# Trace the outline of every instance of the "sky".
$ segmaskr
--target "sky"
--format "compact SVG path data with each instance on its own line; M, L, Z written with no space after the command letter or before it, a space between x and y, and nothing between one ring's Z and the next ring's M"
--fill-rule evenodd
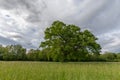
M101 46L102 48L102 52L107 52L105 51L112 52L120 52L120 9L119 11L120 5L120 0L0 0L0 44L5 45L16 44L20 44L24 47L28 49L33 48L38 48L40 44L40 42L44 40L44 30L51 25L53 21L58 20L62 21L67 24L74 24L78 26L82 29L87 29L91 31L94 35L98 37L98 42Z

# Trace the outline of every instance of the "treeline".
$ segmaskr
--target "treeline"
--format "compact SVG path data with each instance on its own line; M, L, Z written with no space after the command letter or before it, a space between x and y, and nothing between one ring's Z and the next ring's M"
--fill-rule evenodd
M40 43L40 49L33 49L27 50L20 45L9 45L5 47L4 48L1 44L0 49L0 60L13 61L56 61L60 62L73 61L77 62L80 61L120 61L120 53L116 54L116 53L107 52L103 54L100 54L101 50L101 46L97 43L98 38L88 30L81 30L81 28L75 25L68 25L60 21L54 21L50 27L46 28L45 32L44 41Z
M32 49L28 50L28 51L20 45L9 45L5 47L4 48L1 44L0 47L0 60L3 61L59 61L58 59L54 60L51 55L50 56L49 50L45 49L47 50L44 49L44 50L35 49L37 50ZM85 58L80 61L104 61L115 62L119 62L120 60L120 53L116 53L106 52L105 53L97 55L91 54L93 53L86 55L86 56ZM66 59L66 61L79 61L79 59L74 60L70 59Z

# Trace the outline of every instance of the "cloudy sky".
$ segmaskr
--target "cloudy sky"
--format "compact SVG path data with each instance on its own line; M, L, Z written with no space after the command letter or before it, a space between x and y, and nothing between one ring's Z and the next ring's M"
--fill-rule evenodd
M44 34L44 30L54 21L56 20L60 20L68 24L74 24L81 27L83 29L88 29L95 35L99 38L99 41L97 41L101 44L103 53L105 51L120 52L120 5L120 0L0 0L0 44L4 45L15 44L20 44L29 49L32 48L38 48L39 45L41 41L43 41Z

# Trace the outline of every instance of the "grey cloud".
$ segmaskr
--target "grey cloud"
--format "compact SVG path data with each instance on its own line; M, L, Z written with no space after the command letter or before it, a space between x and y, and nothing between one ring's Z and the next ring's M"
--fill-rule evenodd
M85 7L82 7L84 8L78 7L77 11L78 10L76 13L67 17L66 18L67 22L68 22L79 25L80 26L84 28L89 28L95 32L97 31L95 30L101 30L98 28L101 28L105 26L104 23L103 25L104 20L100 18L102 18L105 16L101 17L102 16L99 17L100 14L104 14L102 15L106 14L106 15L109 13L105 13L109 11L106 9L109 9L111 5L111 3L115 3L114 2L113 0L99 0L101 1L93 0L88 0L92 2L88 3L87 2L87 0L86 1L87 4L83 6ZM110 17L109 15L107 18ZM72 17L72 21L71 19ZM107 23L109 23L108 21Z
M1 0L0 3L0 8L4 9L3 10L7 10L8 12L12 10L13 11L12 13L14 14L9 13L4 16L2 14L2 18L0 18L2 21L0 27L1 28L0 31L1 34L7 36L7 38L9 38L18 43L19 43L28 48L37 48L36 43L34 46L33 39L36 38L39 40L37 42L36 40L37 46L40 42L40 36L37 34L41 34L40 30L42 30L37 26L41 23L37 23L40 22L41 18L40 19L41 15L43 9L47 7L46 6L45 3L41 0L31 0L33 1L27 0ZM19 21L16 21L16 19L20 20L17 18L21 18L23 22L23 20L28 24L26 25L27 24L23 24ZM20 13L24 13L29 15L25 18L21 16L24 16ZM11 35L8 33L12 33L10 32L17 33L17 35L15 34L16 35ZM11 24L7 24L6 21L10 23ZM8 41L9 42L12 44L13 44L12 42ZM11 19L8 20L8 18L9 18ZM7 19L5 19L6 16ZM2 10L0 11L2 12ZM35 25L34 23L35 21ZM17 15L19 16L16 16Z
M39 48L35 46L30 42L25 41L27 42L24 42L24 39L22 43L21 44L22 39L20 39L19 43L18 41L14 41L12 38L10 39L0 36L0 44L5 45L18 44L20 44L28 49L31 48ZM16 38L16 37L15 36L15 38ZM17 38L18 38L18 37L17 36Z
M0 7L4 9L11 10L15 10L16 11L16 15L20 15L22 11L23 12L25 12L29 15L28 16L25 20L29 22L33 22L31 23L36 22L40 22L41 18L41 15L45 8L47 7L44 1L42 0L0 0Z
M85 23L88 24L85 26L89 26L94 32L94 33L98 35L103 34L107 32L108 34L108 32L112 32L112 30L118 29L118 26L117 26L119 22L120 18L120 12L118 8L116 7L120 7L118 3L120 3L120 1L116 0L115 1L111 0L113 1L109 1L107 6L102 8L104 9L98 13L95 17L91 18L92 19L88 21L90 22Z
M120 23L119 24L120 18L120 9L119 11L120 4L120 0L0 0L0 35L6 36L6 44L9 43L19 43L28 48L36 48L38 47L40 42L44 40L43 38L44 36L44 30L55 20L59 20L63 21L68 24L74 24L79 26L83 29L88 29L92 31L97 37L98 35L99 40L98 42L102 45L103 49L103 51L107 50L112 51L119 51L119 49L118 49L120 44L119 41L120 37L119 35L120 27L119 29ZM12 35L8 34L11 32L16 33L16 35ZM2 37L0 43L4 43ZM117 30L116 33L112 33L116 30ZM9 38L13 41L8 41L10 40L7 38ZM14 41L16 42L11 42ZM5 16L4 14L5 12Z
M120 37L119 33L120 35L120 30L118 29L119 30L115 30L111 32L105 33L97 37L99 37L99 42L100 40L99 44L100 43L103 49L103 51L108 51L115 52L119 52L120 50ZM119 49L119 50L118 51L118 49Z
M0 36L0 44L8 45L9 44L16 44L18 43L10 39Z

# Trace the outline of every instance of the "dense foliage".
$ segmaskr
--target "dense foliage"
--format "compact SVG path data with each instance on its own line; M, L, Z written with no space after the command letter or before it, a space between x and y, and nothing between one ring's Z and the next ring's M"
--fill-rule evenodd
M55 21L50 27L45 30L45 41L41 43L40 48L41 46L43 50L46 49L48 49L48 53L50 56L48 57L52 58L53 61L81 61L85 60L88 54L92 53L94 55L99 55L101 49L100 45L96 42L97 38L89 31L87 30L81 31L81 30L78 26L72 25L67 25L62 22L58 21Z
M50 27L45 30L45 38L44 42L41 42L40 47L40 49L31 49L27 51L27 50L20 45L10 45L3 47L4 46L0 45L0 60L8 60L6 61L14 60L14 61L18 60L25 61L23 60L36 61L63 61L61 62L68 61L120 61L120 56L119 52L118 54L107 52L103 53L105 54L100 54L101 47L100 46L96 41L97 39L90 31L86 30L81 30L78 26L72 25L67 25L62 22L58 21L55 21Z
M51 57L48 56L50 56L49 51L49 49L40 50L36 49L37 50L31 49L28 51L20 45L9 45L5 47L4 48L1 44L0 49L0 60L11 61L53 61ZM82 61L110 61L108 62L116 61L120 61L120 53L116 53L106 52L104 54L100 54L97 56L93 54L88 54L84 60ZM75 61L73 60L67 60L70 61Z

